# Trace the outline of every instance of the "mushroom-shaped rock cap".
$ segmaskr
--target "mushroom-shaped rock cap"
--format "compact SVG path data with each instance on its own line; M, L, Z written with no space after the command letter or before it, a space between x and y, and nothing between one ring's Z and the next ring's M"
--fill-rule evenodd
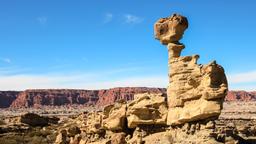
M182 37L184 32L188 27L188 22L187 18L178 14L173 14L172 16L165 18L161 18L156 22L154 26L155 38L159 40L162 44L166 45L169 43L177 43Z

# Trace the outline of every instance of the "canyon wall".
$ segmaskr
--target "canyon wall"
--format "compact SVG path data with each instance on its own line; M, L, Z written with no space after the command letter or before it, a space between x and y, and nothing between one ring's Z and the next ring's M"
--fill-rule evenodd
M17 97L19 93L18 91L0 91L0 108L8 108Z
M54 89L36 90L38 89L32 90L27 90L19 92L20 91L0 91L0 108L7 108L11 106L12 108L29 107L47 106L48 105L52 106L67 105L71 105L78 104L87 106L92 105L102 106L110 104L121 99L128 101L134 99L134 94L141 93L149 92L154 93L166 93L166 88L157 88L135 87L126 87L124 88L115 88L103 90L86 90L64 89ZM251 92L243 91L229 91L224 101L256 101L256 91Z

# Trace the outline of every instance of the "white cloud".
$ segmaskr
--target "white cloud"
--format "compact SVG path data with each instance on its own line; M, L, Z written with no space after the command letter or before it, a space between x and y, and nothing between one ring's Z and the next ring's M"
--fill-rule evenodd
M11 59L9 58L1 58L2 61L9 64L11 63Z
M113 14L111 13L106 13L104 16L104 23L110 23L108 22L112 21L113 17Z
M47 23L48 19L47 17L43 16L39 17L38 16L37 20L41 25L45 25Z
M256 91L256 83L250 84L232 84L232 82L229 86L229 89L232 90L239 90L252 91Z
M108 70L104 70L97 72L92 72L88 73L84 72L68 73L64 73L57 72L59 73L41 74L25 74L12 72L12 69L0 69L0 90L14 90L37 89L42 89L59 88L90 89L99 89L117 87L133 86L162 87L166 87L167 83L167 76L155 75L147 75L139 76L141 75L133 76L126 74L132 73L136 73L146 71L144 70L148 68L138 67L130 67L126 68L121 68Z
M88 89L103 89L115 87L123 87L127 86L132 87L138 87L138 86L142 87L146 86L147 87L166 87L167 85L167 77L155 76L130 77L122 78L118 80L107 80L101 79L99 78L103 76L91 75L84 75L80 74L82 75L58 75L60 76L54 75L24 75L4 76L0 76L0 90L14 90L37 89L44 89L57 88L61 88Z
M124 16L125 20L125 23L133 24L137 23L141 23L143 20L143 18L133 15L129 14L125 14Z
M227 77L229 85L229 89L232 90L241 90L254 91L252 90L256 91L256 70L252 70L254 71L242 72L243 73L228 74Z
M256 69L255 71L243 72L244 73L231 74L227 76L230 83L243 83L256 82Z
M111 81L98 81L90 83L85 83L79 86L79 87L83 88L85 87L91 89L103 89L117 87L159 87L163 88L167 86L167 81L168 83L167 76L165 77L154 75L152 76L147 76L133 77L129 77L117 80Z

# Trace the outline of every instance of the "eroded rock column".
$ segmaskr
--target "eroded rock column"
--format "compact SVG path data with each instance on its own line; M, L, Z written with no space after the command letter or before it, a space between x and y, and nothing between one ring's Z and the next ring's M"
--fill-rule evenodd
M167 45L168 51L169 80L169 84L167 90L168 110L167 125L175 125L182 124L188 122L211 118L217 118L220 114L222 107L223 101L228 89L226 77L223 68L214 61L206 65L198 65L197 62L199 55L187 56L180 56L182 50L186 47L178 41L182 38L184 32L188 27L188 22L186 17L176 14L169 17L160 19L156 22L154 27L155 31L155 37L160 40L161 44Z

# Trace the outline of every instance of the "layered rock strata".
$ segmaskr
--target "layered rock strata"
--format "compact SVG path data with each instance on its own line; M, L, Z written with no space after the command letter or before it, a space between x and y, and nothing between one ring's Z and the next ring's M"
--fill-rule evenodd
M44 106L61 106L68 105L72 106L73 105L96 106L105 106L113 103L117 101L122 100L129 101L134 99L134 95L140 93L165 93L166 90L163 88L157 88L135 87L118 87L116 88L107 89L99 90L86 90L64 89L35 89L27 90L20 92L0 92L0 108L5 108L9 107L14 108L25 108L32 107L36 108ZM6 101L3 100L6 99Z
M114 88L107 90L98 90L101 92L93 93L93 91L99 91L97 90L82 90L64 89L66 90L59 89L55 89L53 94L51 89L39 90L13 91L0 91L0 108L7 108L11 107L14 108L18 108L44 106L63 106L68 105L72 106L79 105L83 105L87 106L90 105L103 106L111 104L122 99L128 101L134 100L134 94L143 93L166 93L166 88L161 88L131 87L129 88ZM252 92L244 91L228 91L227 95L224 100L228 102L231 101L256 101L256 91L250 91ZM82 92L84 91L92 91L90 92ZM63 91L67 91L64 94ZM69 98L73 96L75 98ZM37 99L43 99L41 100L35 100ZM14 104L11 106L12 102Z
M187 18L177 14L175 14L167 18L163 18L157 21L155 25L155 37L160 40L161 44L167 45L168 50L169 80L169 84L167 90L168 107L169 107L168 113L167 124L170 125L175 125L182 124L188 122L195 121L212 117L218 117L221 112L223 101L227 93L228 89L227 81L225 76L224 69L214 61L206 65L197 64L197 61L200 55L186 56L180 56L181 52L185 47L182 43L179 42L184 32L188 27L188 23Z

